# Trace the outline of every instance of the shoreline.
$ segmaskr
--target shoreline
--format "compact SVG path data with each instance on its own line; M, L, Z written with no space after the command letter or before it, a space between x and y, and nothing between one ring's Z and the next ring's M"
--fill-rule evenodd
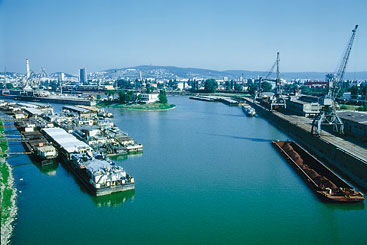
M167 111L172 110L176 108L176 105L170 104L172 105L167 105L170 107L166 108L155 108L149 109L149 106L146 106L146 108L134 108L134 106L122 105L121 105L117 103L106 104L98 105L100 104L95 105L98 107L107 108L116 108L135 111L153 112ZM147 105L149 105L148 103Z
M0 155L0 163L1 173L0 171L1 185L1 244L10 244L10 239L13 233L14 228L13 223L17 214L18 209L16 205L17 190L14 185L14 178L12 173L12 169L10 165L7 161L7 154ZM1 148L0 146L2 152L8 152L8 146L7 141L3 141L5 143L1 142ZM4 128L0 128L0 133L4 134ZM5 139L5 136L0 136L0 138ZM0 125L4 125L1 121Z

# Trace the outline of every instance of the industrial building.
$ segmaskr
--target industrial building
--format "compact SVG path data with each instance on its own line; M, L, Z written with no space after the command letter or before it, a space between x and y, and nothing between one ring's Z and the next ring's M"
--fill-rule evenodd
M288 100L286 100L286 104L287 110L297 115L308 117L316 116L320 111L321 107L321 105L311 97L309 96L305 96L297 97L293 96Z
M366 112L344 111L342 112L338 112L338 116L340 117L344 124L344 133L349 136L351 136L357 139L362 142L367 142L367 114Z

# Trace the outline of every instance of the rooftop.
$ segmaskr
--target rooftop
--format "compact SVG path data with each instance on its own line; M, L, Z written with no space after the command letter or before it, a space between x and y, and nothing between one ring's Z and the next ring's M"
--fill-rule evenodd
M74 106L69 106L65 105L64 107L63 105L63 109L64 109L77 112L80 113L89 113L89 110L82 108Z
M363 112L349 111L342 111L337 113L340 118L343 119L352 121L358 123L362 124L366 124L367 126L367 112Z
M91 147L85 143L79 140L74 136L68 133L63 129L59 128L46 128L42 130L53 139L68 152L71 153L75 152L79 152L80 149L88 149Z

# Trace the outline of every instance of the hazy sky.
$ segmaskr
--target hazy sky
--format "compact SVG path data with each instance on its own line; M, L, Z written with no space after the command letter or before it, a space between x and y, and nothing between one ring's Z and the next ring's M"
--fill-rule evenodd
M367 0L252 0L207 0L185 0L181 1L169 0L59 0L0 0L0 70L25 72L25 59L30 58L31 69L37 72L44 66L48 72L64 71L77 74L79 68L86 67L88 72L139 65L166 65L224 70L229 69L258 70L269 70L276 58L276 52L280 51L281 71L336 71L341 59L355 24L359 25L347 71L367 71Z

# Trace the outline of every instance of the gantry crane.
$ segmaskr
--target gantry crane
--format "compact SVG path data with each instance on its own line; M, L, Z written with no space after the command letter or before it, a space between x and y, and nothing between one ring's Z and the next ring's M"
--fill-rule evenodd
M358 26L357 24L352 31L352 35L349 41L341 63L339 68L336 74L330 73L326 75L326 80L328 83L328 92L324 97L320 98L319 102L322 107L319 114L315 117L312 123L311 134L314 135L320 136L322 124L323 125L333 126L333 130L341 135L345 134L344 133L344 125L339 117L336 112L336 106L335 99L342 85L345 71L349 58L355 36Z

